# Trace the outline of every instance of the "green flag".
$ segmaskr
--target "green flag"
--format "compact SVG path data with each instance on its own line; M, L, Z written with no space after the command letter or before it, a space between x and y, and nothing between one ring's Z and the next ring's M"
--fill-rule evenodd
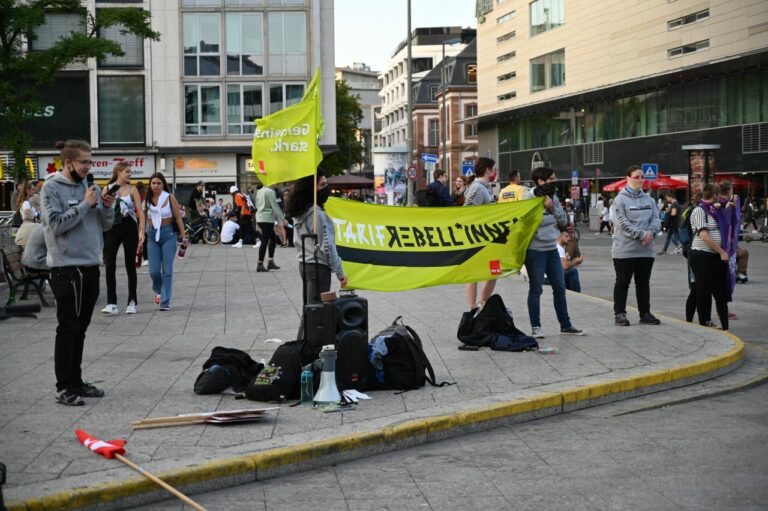
M317 143L323 128L323 122L320 109L320 72L318 68L301 102L255 121L256 126L252 146L252 156L254 171L264 185L269 186L278 183L295 180L305 176L314 174L323 157L322 152Z

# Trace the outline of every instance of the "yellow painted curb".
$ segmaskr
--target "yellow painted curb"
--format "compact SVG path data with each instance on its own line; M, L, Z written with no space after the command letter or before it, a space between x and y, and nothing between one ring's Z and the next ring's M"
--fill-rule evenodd
M550 408L560 408L561 414L565 405L598 399L608 396L656 386L713 372L734 364L743 358L745 346L742 340L731 332L717 331L731 339L735 345L726 353L704 360L670 369L656 370L641 374L555 392L551 392L455 413L407 421L371 432L353 434L286 447L272 449L248 455L187 467L158 474L160 478L174 486L194 485L225 477L253 473L255 481L259 471L267 471L314 460L330 455L359 450L380 445L393 445L414 438L429 435ZM67 511L109 503L128 497L158 491L154 484L141 477L69 490L41 497L6 503L8 511L39 511L58 510ZM668 320L681 321L674 318L664 317Z

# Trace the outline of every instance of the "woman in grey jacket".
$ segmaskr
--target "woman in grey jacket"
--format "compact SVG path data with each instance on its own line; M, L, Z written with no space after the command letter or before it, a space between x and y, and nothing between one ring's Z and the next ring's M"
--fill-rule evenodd
M560 228L564 228L568 222L567 216L555 192L557 179L554 169L540 166L532 171L532 180L537 185L533 192L537 196L544 196L544 212L540 226L531 241L526 253L525 264L529 279L529 290L527 302L533 338L543 338L540 317L540 299L545 272L549 279L553 293L554 306L561 334L576 335L585 335L584 331L573 326L568 315L564 275L560 258L557 248L557 242L560 232Z
M650 196L643 192L643 171L640 166L634 165L626 169L627 185L614 200L610 215L614 225L612 252L616 277L614 289L614 301L615 325L628 327L630 323L626 316L626 304L629 285L634 276L636 295L641 324L659 325L660 321L650 312L650 279L655 256L654 239L661 229L661 223L656 203Z

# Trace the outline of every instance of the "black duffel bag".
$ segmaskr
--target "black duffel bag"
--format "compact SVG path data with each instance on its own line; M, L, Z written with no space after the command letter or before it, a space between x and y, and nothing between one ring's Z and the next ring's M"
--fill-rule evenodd
M512 316L499 295L493 294L481 309L469 311L463 314L458 328L457 337L463 344L480 347L486 346L498 351L522 351L538 349L537 341L516 328Z

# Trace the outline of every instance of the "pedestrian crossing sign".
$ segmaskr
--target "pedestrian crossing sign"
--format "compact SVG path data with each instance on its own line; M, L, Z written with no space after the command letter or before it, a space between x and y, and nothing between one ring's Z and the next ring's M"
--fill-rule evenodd
M641 166L643 173L643 179L648 180L656 180L658 176L658 164L654 163L643 163Z

